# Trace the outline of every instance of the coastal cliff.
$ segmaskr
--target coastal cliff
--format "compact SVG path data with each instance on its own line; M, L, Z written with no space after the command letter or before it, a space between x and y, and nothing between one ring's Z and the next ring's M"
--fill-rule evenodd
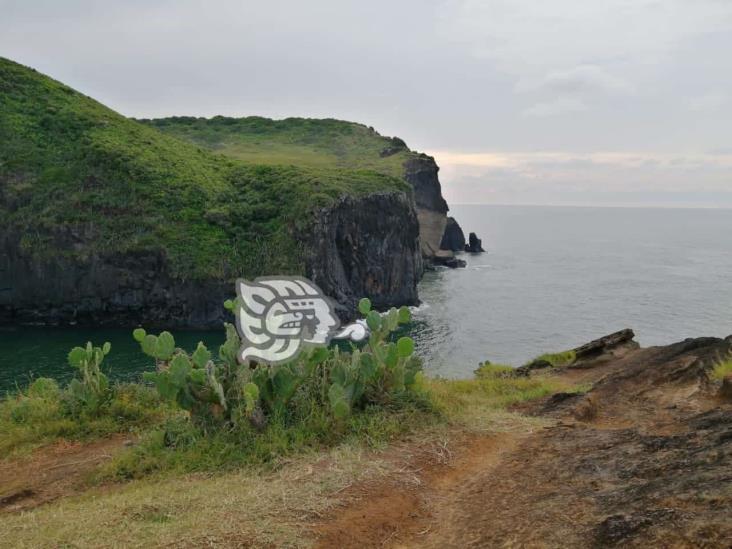
M341 317L350 318L361 296L369 296L375 308L385 308L393 304L412 305L418 304L417 285L422 273L422 261L419 245L419 225L412 200L403 194L393 193L383 193L355 199L347 196L333 206L319 212L304 241L307 252L305 263L308 276L343 307Z
M14 323L125 326L139 324L184 327L217 327L226 315L221 302L233 294L233 280L276 273L310 276L341 303L341 317L352 316L356 298L369 297L377 307L417 303L416 285L422 270L414 189L401 177L405 157L412 155L399 140L383 138L367 127L338 121L285 121L284 127L295 134L310 128L336 143L352 143L362 161L346 157L331 163L309 162L321 154L308 144L279 158L261 145L227 156L218 154L224 146L204 147L116 113L88 97L27 67L0 57L0 323ZM214 123L229 128L232 119L220 119ZM245 119L254 126L264 119Z
M275 120L256 116L237 118L219 116L203 118L177 116L166 118L139 121L173 136L234 159L261 162L273 165L296 163L300 166L364 169L402 179L412 188L418 221L422 256L430 261L438 255L446 226L448 206L443 196L438 174L439 168L433 157L411 150L401 138L381 136L375 129L361 124L339 120L294 118Z
M176 276L163 250L98 253L82 258L69 253L76 247L86 247L94 235L89 231L61 229L54 236L53 248L58 251L40 258L24 248L22 233L7 232L0 239L0 322L39 325L131 326L138 325L195 328L218 328L230 316L221 304L234 294L234 281L212 277L193 279ZM417 304L416 285L421 274L421 259L418 243L418 225L412 201L405 193L389 192L356 197L344 197L331 206L319 209L305 230L296 237L303 252L304 274L317 283L325 293L337 300L340 306L338 313L344 319L352 318L359 297L369 296L378 308L398 304Z
M440 249L447 222L448 205L442 196L438 173L439 169L433 157L421 154L407 160L404 165L404 178L414 189L416 206L420 229L421 250L424 257L431 258L435 256Z

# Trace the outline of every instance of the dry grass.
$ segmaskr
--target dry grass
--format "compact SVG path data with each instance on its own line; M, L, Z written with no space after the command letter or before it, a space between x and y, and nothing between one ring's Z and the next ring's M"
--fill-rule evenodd
M340 491L354 482L391 473L392 466L375 454L352 446L344 446L323 454L315 454L285 463L275 472L248 469L235 473L208 476L194 475L159 481L136 481L123 486L110 486L91 490L82 496L20 514L3 517L0 547L73 547L226 546L262 546L295 547L308 546L310 542L302 525L326 512L336 503Z
M526 377L503 377L501 369L493 376L486 376L473 380L428 380L427 384L437 404L451 423L469 431L486 432L530 431L547 425L547 419L530 417L508 411L509 407L514 404L542 397L555 392L575 390L574 388L550 375Z
M156 546L189 547L212 546L220 547L247 546L308 547L314 542L309 526L342 502L348 487L359 481L384 479L401 475L400 460L391 455L397 452L400 457L411 448L447 448L450 440L466 432L489 433L511 432L528 433L547 425L547 419L531 418L507 411L507 405L568 388L551 379L493 378L465 381L425 380L438 405L444 410L445 422L420 428L385 450L368 450L356 443L344 444L329 451L306 454L282 462L274 470L248 466L237 472L208 475L188 475L167 479L134 481L123 485L108 485L20 514L3 516L0 546L17 548L32 547L147 547Z

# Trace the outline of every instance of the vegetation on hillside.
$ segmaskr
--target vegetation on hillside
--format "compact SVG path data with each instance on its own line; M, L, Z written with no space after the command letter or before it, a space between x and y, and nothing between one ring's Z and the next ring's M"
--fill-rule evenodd
M304 351L296 360L277 366L237 363L240 341L235 328L227 326L227 338L215 355L201 343L190 355L178 347L168 331L155 336L137 328L133 333L143 352L151 357L151 370L143 377L148 383L110 385L103 371L104 358L111 350L109 344L73 348L67 359L77 376L63 389L53 379L39 378L26 389L0 402L0 451L9 456L61 438L86 439L122 432L139 434L141 442L109 462L97 478L127 479L160 472L222 469L241 464L265 464L291 454L353 440L379 445L397 435L442 422L447 418L469 423L516 402L539 397L557 389L550 379L517 376L511 367L486 363L478 369L475 380L430 380L423 377L411 338L399 334L410 318L408 308L394 309L382 315L372 310L366 298L358 305L372 333L365 344L345 350L337 346Z
M174 337L166 331L156 336L137 328L133 334L154 368L143 377L155 387L139 384L111 385L102 370L105 356L111 351L109 344L73 348L68 357L68 364L77 371L75 378L63 389L53 379L37 378L28 389L0 403L0 449L16 453L59 437L84 438L147 428L141 444L114 462L106 473L116 478L136 477L155 471L177 469L192 470L218 468L244 463L263 463L296 451L332 444L351 437L382 441L434 415L435 409L423 387L420 361L413 353L413 342L409 337L391 338L399 326L410 321L409 309L404 308L381 315L372 310L366 298L358 305L372 332L366 344L345 352L338 347L307 350L291 362L277 366L239 364L236 357L241 343L234 327L227 326L227 338L215 357L201 342L191 355L176 347Z
M331 119L315 119L293 118L274 120L261 117L234 118L217 116L209 119L192 117L173 117L141 121L164 132L248 163L308 166L315 168L347 168L366 169L400 178L404 176L404 161L416 155L400 139L381 136L374 129L361 124Z
M0 59L0 228L20 236L23 250L37 256L65 254L77 258L131 252L150 252L166 256L173 275L189 278L253 276L272 272L302 274L303 265L295 234L310 221L309 212L345 194L357 195L380 190L410 191L408 185L395 177L363 169L309 166L276 166L250 158L248 162L227 158L123 116L63 84L9 60Z

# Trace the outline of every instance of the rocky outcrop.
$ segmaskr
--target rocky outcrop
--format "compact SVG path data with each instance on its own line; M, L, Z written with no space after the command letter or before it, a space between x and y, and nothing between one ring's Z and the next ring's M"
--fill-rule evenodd
M572 350L575 358L575 362L571 367L581 367L584 361L593 360L603 357L608 358L617 358L619 352L624 352L630 349L635 349L639 347L638 343L634 341L635 335L632 329L626 328L577 347Z
M714 366L732 350L732 338L695 338L660 347L622 349L628 342L629 330L575 349L586 353L582 370L566 369L549 375L590 388L585 393L562 393L527 405L529 412L552 418L558 423L537 433L520 446L519 460L504 460L499 482L473 489L481 497L482 508L496 506L491 496L510 474L532 489L518 494L512 501L513 521L491 521L490 539L475 537L481 546L500 545L505 539L529 547L538 538L551 547L728 547L732 534L732 525L728 517L732 503L729 458L732 454L732 403L718 398L718 383L710 374ZM547 520L546 509L561 509L561 513ZM579 520L563 522L568 511ZM465 518L474 528L474 516ZM514 517L522 517L518 528ZM461 517L462 508L454 512ZM495 531L505 523L502 532Z
M354 314L358 299L365 296L370 298L375 307L382 308L394 305L417 305L417 283L422 273L422 260L419 247L419 225L412 201L402 193L379 193L360 198L344 197L334 206L319 212L311 229L304 240L306 254L306 269L309 277L342 306L341 316L346 318Z
M635 336L633 329L626 328L595 340L560 354L566 354L565 364L560 365L569 368L582 368L595 366L599 361L617 359L632 350L639 348L639 344L634 340ZM516 369L517 375L529 375L531 371L554 367L555 365L543 355ZM554 396L560 396L565 393L560 393Z
M234 293L233 280L182 280L172 276L164 253L151 251L120 254L95 255L81 260L69 258L64 250L71 250L89 234L62 228L54 235L54 255L38 258L21 244L21 233L5 232L0 239L0 323L51 325L133 326L143 323L148 326L199 328L219 328L228 314L221 304ZM310 277L341 304L340 316L346 318L353 315L357 298L369 296L377 307L417 303L417 283L422 270L418 239L419 228L412 200L401 193L380 193L358 198L345 197L331 207L317 212L310 229L299 237L305 251L306 276Z
M432 157L422 154L418 154L406 161L404 167L404 179L413 187L418 219L422 256L429 258L434 257L440 246L447 221L448 206L441 193L441 186L438 176L439 168Z
M469 240L465 247L465 251L471 253L480 253L485 251L482 247L482 240L477 237L476 233L471 232L469 236Z
M431 260L432 264L436 266L444 266L450 268L461 268L466 267L467 263L463 260L455 257L454 252L447 250L439 250Z
M462 229L454 217L448 217L440 246L440 250L448 250L454 252L462 251L465 249L466 243L465 237Z
M195 327L199 328L219 326L224 317L223 300L231 296L234 287L230 283L188 281L178 280L170 276L165 255L156 251L92 256L82 261L69 258L63 251L72 249L79 238L71 230L64 230L56 234L54 244L58 252L48 257L37 257L25 251L20 244L20 234L7 232L0 242L0 286L7 289L0 294L0 322L45 325L132 326L142 322L152 325Z

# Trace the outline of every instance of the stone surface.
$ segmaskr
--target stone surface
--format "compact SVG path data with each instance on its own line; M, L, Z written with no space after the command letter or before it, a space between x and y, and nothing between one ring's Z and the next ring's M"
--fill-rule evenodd
M620 347L624 347L629 345L633 348L637 348L638 344L633 340L635 335L632 329L624 329L595 340L574 349L573 350L578 361L596 358L604 354L616 351Z
M55 246L59 253L39 260L21 248L21 234L7 233L0 235L0 300L0 323L51 325L134 326L142 323L149 327L220 328L223 321L232 318L221 304L234 293L233 280L181 280L171 276L163 252L157 251L91 256L80 262L69 259L62 252L72 248L83 236L62 229L56 236ZM369 296L376 307L417 303L417 283L422 271L421 256L418 244L419 228L412 199L401 193L378 193L363 197L342 199L332 207L316 213L309 231L299 236L305 252L306 274L340 303L339 315L347 319L355 313L356 299Z
M462 229L454 217L447 217L446 224L443 234L440 246L440 249L445 250L449 250L454 252L463 251L465 248L466 243L464 234Z
M462 259L456 258L453 252L448 250L439 250L431 260L432 264L438 266L445 266L451 268L462 268L466 266L466 262Z
M732 374L724 377L720 389L719 394L724 400L732 401Z
M343 307L340 315L346 318L354 314L357 302L361 297L369 297L376 309L396 305L413 305L418 303L417 284L422 273L422 260L419 247L419 226L412 201L401 193L379 193L356 199L346 197L333 207L321 212L305 240L307 273L326 293L336 299Z
M482 240L477 237L476 233L472 232L469 235L468 243L465 246L465 252L476 253L484 252L484 249L482 247Z
M447 219L448 206L441 193L441 186L438 176L439 168L433 158L423 153L406 161L404 165L404 179L412 186L420 225L420 238L423 256L430 258L439 250Z

